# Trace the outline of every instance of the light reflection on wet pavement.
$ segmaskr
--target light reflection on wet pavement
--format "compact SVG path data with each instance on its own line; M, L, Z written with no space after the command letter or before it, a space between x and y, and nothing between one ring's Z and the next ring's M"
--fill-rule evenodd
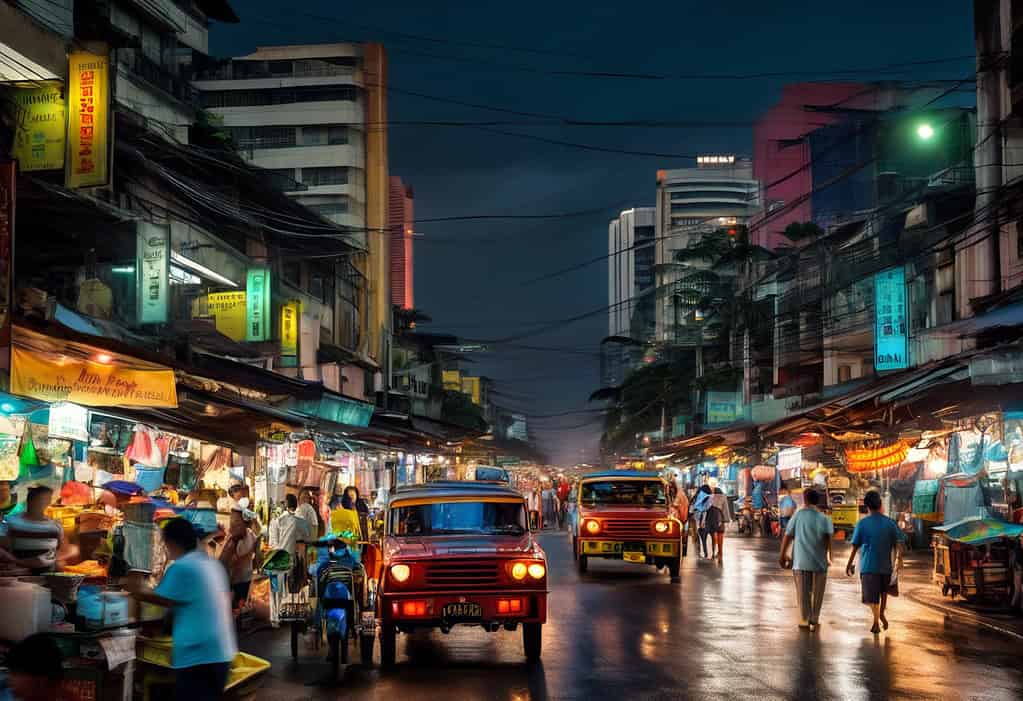
M549 622L544 629L543 663L532 667L523 662L520 634L459 628L448 635L434 632L399 637L397 669L388 674L352 665L335 685L323 681L328 669L322 654L308 650L292 665L286 631L260 633L241 642L244 649L271 660L274 668L260 699L359 699L411 701L422 699L488 699L514 701L545 699L945 699L1022 699L1023 693L1023 640L981 627L964 617L949 616L902 595L889 605L890 631L877 637L870 634L867 609L859 603L858 580L845 578L842 551L837 552L825 599L820 632L799 631L791 575L778 569L776 541L734 537L727 538L723 565L687 558L681 585L670 585L667 575L648 568L607 561L591 561L590 573L580 578L574 571L569 540L564 534L544 534L540 537L550 559L551 591Z

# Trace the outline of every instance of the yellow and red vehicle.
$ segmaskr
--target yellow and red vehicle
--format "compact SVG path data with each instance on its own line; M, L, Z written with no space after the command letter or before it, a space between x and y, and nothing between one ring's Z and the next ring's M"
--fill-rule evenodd
M377 593L377 609L380 619L381 665L389 666L395 663L397 632L408 633L420 628L438 628L447 633L457 625L480 626L489 631L522 629L525 657L532 662L541 656L542 628L547 618L547 565L545 553L530 532L524 496L506 485L482 482L434 482L397 488L390 498L386 516Z
M667 569L673 581L678 581L682 555L681 540L683 524L669 513L668 485L656 472L615 470L587 475L580 480L577 491L577 516L572 534L574 555L579 573L585 574L590 558L615 559Z

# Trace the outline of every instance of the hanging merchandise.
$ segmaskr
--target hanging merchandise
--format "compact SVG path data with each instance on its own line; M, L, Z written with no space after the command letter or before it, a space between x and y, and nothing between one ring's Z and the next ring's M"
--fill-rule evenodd
M125 459L150 467L164 467L166 463L166 457L162 452L156 431L152 428L139 423L134 428L134 436L125 453Z
M19 464L18 481L30 481L32 477L31 471L31 467L39 465L38 458L34 442L31 431L31 424L26 422L23 436L19 453Z
M885 470L900 464L905 460L909 450L909 443L899 440L888 443L873 441L867 444L860 444L856 447L850 446L845 449L845 453L847 461L847 471L855 473L860 473L881 470Z
M18 452L19 442L18 438L14 436L2 436L0 439L0 481L17 481L20 470L20 465Z

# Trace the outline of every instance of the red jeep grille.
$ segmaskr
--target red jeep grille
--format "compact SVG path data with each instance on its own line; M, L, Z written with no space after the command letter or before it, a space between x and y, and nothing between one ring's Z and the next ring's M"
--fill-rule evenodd
M645 538L651 535L649 521L640 521L617 519L608 519L603 522L602 534L613 537L626 538Z
M498 584L499 566L495 561L467 560L437 560L426 565L425 576L426 585L432 587L475 587L492 586Z

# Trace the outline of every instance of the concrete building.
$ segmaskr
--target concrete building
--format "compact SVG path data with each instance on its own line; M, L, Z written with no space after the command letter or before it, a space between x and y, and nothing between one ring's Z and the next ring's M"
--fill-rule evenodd
M608 225L609 267L608 290L608 337L622 337L645 343L653 340L653 318L655 207L640 207L623 211ZM615 386L621 383L630 366L633 345L607 339L601 346L601 381L603 386Z
M390 176L388 232L390 247L390 294L391 304L404 309L414 309L414 264L413 247L414 225L414 196L413 189L405 184L400 177Z
M706 235L720 231L725 227L747 225L760 208L761 200L758 181L754 177L751 161L730 155L699 156L696 168L657 171L655 267L656 271L656 337L658 341L674 344L693 345L697 342L691 337L699 327L693 323L692 312L678 307L679 292L694 271L708 265L697 261L677 262L676 253L695 245Z
M359 334L361 352L382 363L390 331L389 239L383 234L387 232L390 189L387 160L386 61L383 49L379 44L338 43L313 45L258 47L254 53L233 59L203 74L194 84L202 93L201 104L222 119L222 126L249 162L278 174L294 199L347 230L352 243L366 252L352 260L367 284L368 312L360 321L366 332Z

